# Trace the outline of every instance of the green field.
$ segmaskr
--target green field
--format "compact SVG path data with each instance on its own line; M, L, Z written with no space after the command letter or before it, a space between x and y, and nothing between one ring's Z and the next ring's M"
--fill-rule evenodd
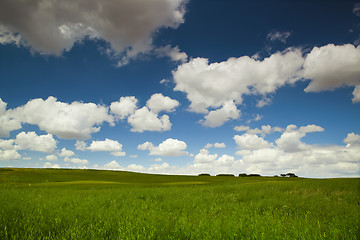
M167 176L113 171L50 169L0 169L0 239L360 239L360 179L314 179L261 177Z

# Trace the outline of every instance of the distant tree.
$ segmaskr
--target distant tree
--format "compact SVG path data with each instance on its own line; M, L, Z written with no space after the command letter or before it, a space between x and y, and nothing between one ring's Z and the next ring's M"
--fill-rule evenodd
M240 172L239 177L246 177L249 176L245 173L241 173Z
M219 174L215 176L221 176L232 177L236 177L232 174Z
M287 173L286 176L291 177L298 177L293 173Z
M261 175L259 174L250 174L247 176L252 177L261 177Z
M284 174L280 174L281 177L286 177L288 175Z
M212 176L208 173L202 173L197 176Z

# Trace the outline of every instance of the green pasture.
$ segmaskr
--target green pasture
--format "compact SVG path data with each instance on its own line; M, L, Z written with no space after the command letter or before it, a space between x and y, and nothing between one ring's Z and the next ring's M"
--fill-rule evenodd
M261 177L170 176L145 174L116 171L54 169L4 169L0 170L0 239L355 239L360 239L360 179L316 179Z

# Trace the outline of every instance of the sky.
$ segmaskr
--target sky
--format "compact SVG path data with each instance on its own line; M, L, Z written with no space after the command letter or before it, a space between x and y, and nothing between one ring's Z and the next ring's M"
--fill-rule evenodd
M0 167L61 168L80 168L122 170L149 173L172 174L199 174L244 173L270 176L291 172L302 177L328 178L333 177L360 177L360 2L347 0L284 1L236 0L120 0L51 0L1 0L0 8Z

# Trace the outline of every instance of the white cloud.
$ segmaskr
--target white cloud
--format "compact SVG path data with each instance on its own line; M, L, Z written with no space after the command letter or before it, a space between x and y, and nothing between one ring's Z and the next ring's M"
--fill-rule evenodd
M251 128L249 126L245 126L241 125L242 126L235 126L234 129L236 131L241 132L249 130Z
M268 96L264 96L257 102L256 107L261 108L265 106L267 106L271 104L272 102L272 98ZM255 117L254 121L257 121L261 119L256 120L256 118Z
M18 47L22 44L24 44L20 35L15 33L15 34L10 31L9 30L8 28L2 25L0 25L0 44L14 44L18 46Z
M261 126L261 129L256 128L254 129L248 129L247 132L249 134L260 134L261 136L265 136L274 132L280 132L285 131L282 128L278 127L272 127L269 125L265 125Z
M182 62L182 63L187 61L188 57L186 53L185 52L181 52L178 46L174 47L169 46L171 45L167 45L164 47L162 47L155 49L155 53L160 56L165 56L169 57L172 61L178 61Z
M0 149L7 150L14 150L16 149L15 140L13 139L6 140L2 139L0 139Z
M161 164L154 164L150 166L148 170L150 171L159 172L170 169L170 165L167 163L165 162Z
M212 148L213 146L214 145L209 143L207 144L206 144L204 148L207 149L208 148Z
M153 159L153 161L158 162L162 162L162 159L160 158L155 158L157 159Z
M121 144L117 141L106 138L104 141L92 141L92 142L89 147L87 147L88 150L95 151L111 151L109 152L121 151L122 149L122 144Z
M134 96L130 96L126 97L121 97L119 101L111 103L110 108L111 112L115 114L121 119L123 119L134 113L137 109L137 105L138 101Z
M360 17L360 3L356 3L353 8L353 12L356 16Z
M227 155L218 156L217 154L210 154L208 149L201 149L199 154L194 157L194 162L185 166L171 166L168 164L151 166L147 171L152 173L181 174L194 174L205 173L216 174L223 173L238 174L242 172L251 173L258 173L262 175L273 175L282 173L293 172L300 176L311 177L360 177L360 135L355 133L349 133L344 140L347 146L335 145L328 145L322 146L316 144L312 145L301 142L301 138L307 134L315 132L324 131L320 126L312 125L298 127L294 125L288 125L282 135L272 143L264 144L258 147L245 150L237 151L241 158L237 161L233 156ZM286 135L290 143L285 141L278 145L274 143L283 141ZM152 143L148 143L143 146L145 150ZM163 168L163 170L155 170Z
M21 127L21 123L18 119L14 119L11 115L11 110L6 110L7 103L3 102L1 98L0 99L0 137L9 137L9 133L14 130L20 129Z
M38 0L26 2L19 0L5 0L0 2L0 43L4 44L12 42L23 45L43 54L50 54L61 55L63 51L68 51L73 47L74 43L87 37L91 39L103 39L109 44L108 52L112 52L115 57L122 59L120 64L124 64L141 53L147 53L153 49L152 42L157 31L162 28L177 28L184 20L186 0L155 0L150 2L145 0L135 1L119 1L115 0L103 1L90 0L86 1L57 0L49 1L42 1ZM184 59L181 53L175 48L167 53L170 57Z
M240 110L238 110L234 102L233 101L229 101L224 103L224 104L221 108L211 111L203 118L206 118L200 122L205 126L212 127L217 127L223 125L223 124L231 119L238 119L240 116Z
M110 154L117 157L125 156L127 154L126 153L122 151L122 144L115 140L112 140L107 138L103 141L97 141L93 140L89 146L83 141L78 141L77 140L75 145L77 150L86 151L84 150L97 151L102 151L111 152Z
M73 151L69 150L65 149L67 148L62 148L60 153L59 154L60 157L70 157L74 155L75 153Z
M86 142L79 140L77 140L75 144L76 150L83 151L85 151L87 149L87 145Z
M352 98L353 103L359 103L360 101L360 85L358 85L354 88L353 95L353 100Z
M225 166L232 166L235 162L235 158L232 156L224 154L225 155L223 155L216 161L218 165Z
M137 110L133 115L129 116L128 121L128 122L132 127L131 131L135 132L152 131L165 131L170 130L172 125L170 122L168 115L162 115L160 118L154 113L144 106L143 108Z
M110 154L117 157L121 157L126 156L126 153L121 151L116 151L118 152L111 152Z
M273 144L254 134L246 134L248 133L241 135L235 135L233 139L234 139L237 145L243 150L254 150L264 148L272 147L274 145Z
M281 136L280 138L275 141L278 147L285 152L289 152L290 153L295 152L304 151L308 148L307 147L304 143L301 142L301 138L303 138L306 134L301 132L297 132L296 131L292 132L284 132Z
M170 156L179 156L186 155L189 153L185 151L187 147L186 143L182 141L180 141L176 139L169 138L158 145L160 146L155 146L150 142L146 142L137 146L138 150L149 150L149 155Z
M113 126L113 117L108 114L108 108L104 106L98 105L91 103L72 102L71 104L60 102L54 97L49 97L45 100L39 98L31 100L25 105L12 110L12 116L20 122L38 125L40 129L64 139L86 139L90 138L91 134L100 131L100 126L103 122L107 122Z
M147 102L146 105L153 113L157 114L162 111L169 112L175 111L175 108L179 106L179 102L166 96L164 96L160 93L155 93L157 94L153 94Z
M347 147L350 147L356 145L360 145L360 135L358 134L353 133L349 133L345 139L344 140L345 143L347 143Z
M226 147L225 143L216 143L212 144L208 143L209 144L206 144L204 148L205 148L205 149L214 147L215 148L225 148Z
M130 158L137 158L139 156L137 155L129 155Z
M225 143L214 143L214 147L217 148L225 148L226 147Z
M35 132L21 132L16 136L15 143L18 146L19 150L24 150L28 149L29 150L43 152L47 153L51 153L55 151L57 147L57 141L54 139L52 134L42 135L38 136Z
M302 52L298 49L287 49L286 51L274 53L269 57L261 61L253 59L247 56L236 58L230 58L226 61L222 62L209 64L208 59L200 58L191 59L190 61L181 65L172 73L176 85L174 90L185 92L190 103L190 110L200 113L208 113L209 108L218 108L232 102L236 104L242 103L243 95L248 95L265 96L276 91L280 87L286 84L295 82L301 78L301 70L303 62ZM216 124L209 120L209 124L216 125L222 122L216 120Z
M126 170L121 166L117 163L119 162L117 162L114 160L104 165L104 169L113 170Z
M89 163L88 160L84 159L74 158L69 158L67 157L63 159L65 160L63 161L76 164L80 165L84 165Z
M146 168L140 165L132 164L128 165L126 168L126 170L136 172L143 172Z
M291 33L289 32L285 32L273 31L269 33L268 32L267 39L267 40L272 41L279 41L283 43L286 43L287 37L288 39L291 35Z
M59 168L61 167L57 164L52 164L48 162L46 162L43 166L43 168Z
M345 85L350 86L355 86L360 85L360 46L356 47L350 44L340 45L342 46L336 46L332 44L321 47L314 47L310 53L307 56L304 63L304 77L311 80L305 91L308 92L317 92L327 90L331 90Z
M206 149L201 149L199 154L197 154L194 158L194 163L197 164L209 163L213 162L217 159L218 155L216 154L210 155L208 150Z
M17 160L21 158L21 155L15 150L14 149L10 150L1 150L0 148L0 161L2 161Z
M299 128L299 132L304 133L319 132L325 131L323 130L325 129L321 127L313 124L305 126Z
M57 156L55 155L48 155L44 158L48 161L57 161Z

